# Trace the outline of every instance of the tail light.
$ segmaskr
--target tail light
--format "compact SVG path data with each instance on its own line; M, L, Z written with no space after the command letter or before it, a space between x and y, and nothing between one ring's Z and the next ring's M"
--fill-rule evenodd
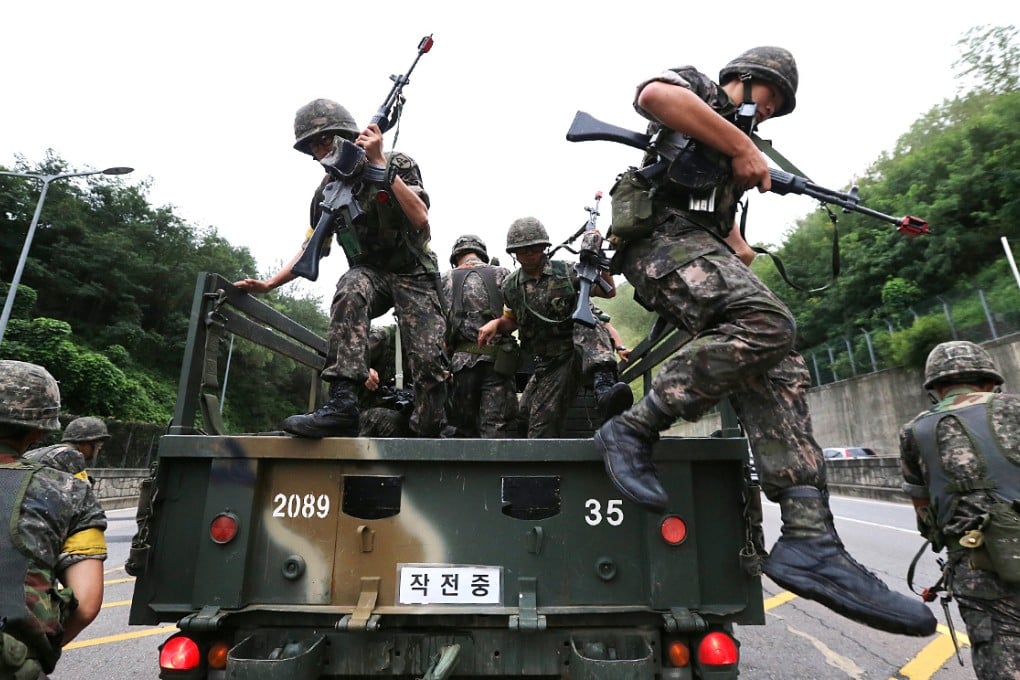
M211 540L219 544L224 544L230 542L236 536L238 529L238 520L237 516L229 512L224 512L217 515L211 522L209 531Z
M226 668L227 659L230 646L225 642L220 641L213 644L210 648L206 656L209 667L216 670L221 670Z
M686 643L678 640L674 640L666 643L666 657L669 664L675 668L682 668L687 667L690 663L690 649Z
M699 642L697 656L699 664L706 666L728 666L736 664L739 659L739 653L735 640L727 634L719 631L715 631L708 634Z
M685 540L688 532L686 524L679 516L671 515L664 518L660 525L660 534L665 542L671 545L679 545Z
M159 662L161 670L180 671L195 670L201 663L201 655L198 644L189 637L182 635L177 635L164 642L160 649Z

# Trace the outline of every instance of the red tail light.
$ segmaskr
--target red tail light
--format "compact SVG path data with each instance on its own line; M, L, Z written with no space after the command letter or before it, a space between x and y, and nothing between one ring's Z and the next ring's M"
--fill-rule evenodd
M674 515L664 517L660 525L660 533L663 539L670 545L678 545L684 541L687 535L687 528L685 522L680 518Z
M160 650L159 663L161 668L165 670L191 670L198 667L201 657L200 651L195 641L183 635L178 635L167 640Z
M236 536L238 529L238 521L236 516L232 513L220 513L211 522L209 531L211 540L219 544L224 544L229 542Z
M724 633L716 631L708 634L700 641L698 648L698 660L700 664L708 666L726 666L736 664L740 658L736 643L733 638Z
M690 648L684 643L676 640L668 643L666 649L668 662L675 668L680 668L687 667L690 662Z
M229 650L229 645L223 641L212 644L207 654L207 659L209 667L213 669L220 670L225 669Z

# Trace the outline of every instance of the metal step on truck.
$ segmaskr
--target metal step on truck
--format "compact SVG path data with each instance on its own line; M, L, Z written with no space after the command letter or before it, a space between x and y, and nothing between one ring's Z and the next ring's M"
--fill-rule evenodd
M222 339L231 333L282 353L310 371L313 403L326 341L213 274L201 274L196 289L175 414L141 498L129 569L136 577L129 622L141 626L175 622L179 630L160 645L160 678L299 680L322 678L569 678L575 680L642 680L737 678L740 654L734 626L765 624L755 532L760 532L760 497L747 472L747 441L739 436L662 439L655 448L656 466L672 501L666 514L649 513L623 499L609 481L590 437L597 420L591 415L574 419L588 428L571 439L545 440L294 438L281 433L231 434L223 431L217 401ZM670 351L668 338L642 343L623 376L637 380ZM575 411L591 410L591 400L581 393Z

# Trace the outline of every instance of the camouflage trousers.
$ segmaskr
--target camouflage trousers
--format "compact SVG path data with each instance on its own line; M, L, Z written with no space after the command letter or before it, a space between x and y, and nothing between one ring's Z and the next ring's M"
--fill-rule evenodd
M495 373L493 361L478 361L473 365L465 367L453 373L447 407L447 421L455 430L455 437L508 438L515 436L518 407L515 381L512 376L503 376Z
M406 348L412 381L415 386L415 400L410 426L418 436L438 436L444 424L445 416L446 384L449 374L445 348L446 324L432 274L398 275L367 266L355 266L342 275L337 285L332 304L326 364L321 376L326 380L350 379L360 386L368 378L369 362L369 333L371 320L393 309Z
M663 366L651 383L655 404L668 415L696 421L723 398L728 396L744 429L757 463L764 492L774 501L782 489L797 485L825 487L825 473L822 452L814 439L806 397L811 378L803 358L794 352L795 324L786 306L722 243L706 232L696 230L670 235L661 234L629 244L620 257L620 269L634 288L636 297L681 331L686 331L692 337Z
M956 564L954 571L954 595L966 627L971 646L971 660L976 677L980 680L1015 680L1020 677L1020 586L1007 587L995 573L971 568L965 559ZM1003 595L995 598L976 597L972 594L982 592Z

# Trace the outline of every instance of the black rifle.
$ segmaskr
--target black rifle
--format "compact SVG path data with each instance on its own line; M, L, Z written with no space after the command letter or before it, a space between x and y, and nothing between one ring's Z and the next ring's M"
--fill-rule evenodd
M595 207L584 207L590 216L580 232L583 235L579 255L579 260L574 266L580 281L578 301L572 319L589 327L594 327L597 322L591 310L590 296L592 285L599 285L602 290L608 293L612 289L602 277L600 272L606 268L601 249L601 235L597 232L596 221L599 214L598 207L603 192L598 191L595 196Z
M364 218L364 212L355 197L360 188L362 171L366 163L365 150L346 139L335 138L332 152L320 161L333 179L324 189L324 199L321 203L322 214L301 256L290 269L292 273L312 281L318 278L321 247L336 233L349 258L355 258L361 254L361 248L353 228ZM420 40L416 57L406 74L389 76L394 83L389 93L369 124L376 124L384 134L399 120L400 111L394 117L393 109L402 99L402 91L421 56L431 49L433 40L430 34Z
M860 205L856 187L847 193L837 191L816 185L806 178L770 167L771 192L781 195L792 193L807 195L823 202L840 206L846 211L855 211L896 225L898 231L912 237L929 233L928 222L915 216L894 217ZM605 123L582 111L578 111L566 135L567 140L572 142L589 141L610 141L623 144L646 151L651 150L653 143L652 136ZM675 172L685 172L682 168L670 168L669 158L659 161L650 173L646 170L641 171L647 177L667 170L672 177Z

